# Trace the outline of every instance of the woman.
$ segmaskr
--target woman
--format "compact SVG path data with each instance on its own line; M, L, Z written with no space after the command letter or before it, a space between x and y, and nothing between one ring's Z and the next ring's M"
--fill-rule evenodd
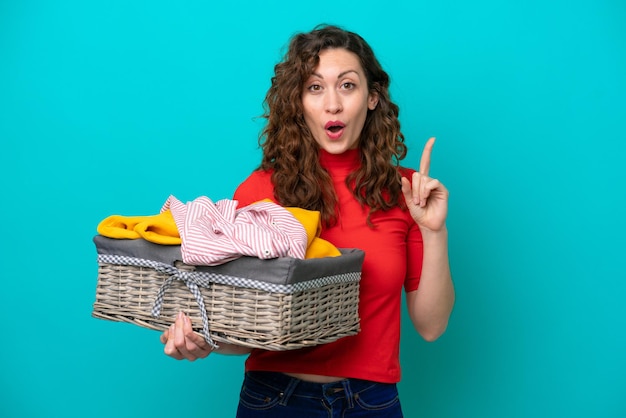
M402 290L404 286L410 318L424 340L433 341L445 331L455 300L448 259L446 219L448 192L440 182L427 176L434 137L428 141L423 151L419 172L398 166L407 151L398 119L399 108L389 99L389 79L366 42L358 35L333 26L323 26L293 37L284 60L275 66L275 74L265 100L267 124L260 137L263 156L260 168L239 186L234 197L243 206L268 197L282 205L320 211L323 222L321 237L339 247L364 249L366 255L362 270L359 309L361 333L332 343L310 348L280 352L252 350L246 362L246 371L238 412L239 417L324 416L402 416L396 385L400 379L399 346ZM161 338L166 353L174 358L193 360L207 356L211 350L202 338L193 333L188 317L182 314ZM222 344L219 353L242 354L251 350Z

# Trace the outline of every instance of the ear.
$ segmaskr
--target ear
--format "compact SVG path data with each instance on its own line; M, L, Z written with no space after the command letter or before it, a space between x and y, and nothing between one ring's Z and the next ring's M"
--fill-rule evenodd
M375 90L371 90L368 96L368 109L370 110L374 110L377 106L379 100L379 96L377 92Z

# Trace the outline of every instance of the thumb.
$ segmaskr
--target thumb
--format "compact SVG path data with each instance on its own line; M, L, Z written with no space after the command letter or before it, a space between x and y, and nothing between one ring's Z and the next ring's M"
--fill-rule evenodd
M160 339L161 343L166 344L172 331L174 327L174 325L173 323L170 327L161 334Z
M402 177L401 180L402 186L401 188L404 198L406 202L407 206L411 207L411 204L416 205L418 204L415 200L413 195L411 183L406 177Z
M408 203L412 197L411 194L411 187L410 182L406 177L402 177L401 180L401 190L405 199Z

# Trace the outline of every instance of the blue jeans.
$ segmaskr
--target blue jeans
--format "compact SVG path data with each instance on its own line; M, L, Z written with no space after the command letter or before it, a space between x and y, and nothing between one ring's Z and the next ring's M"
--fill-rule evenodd
M287 417L291 418L372 417L399 418L403 417L396 385L379 383L356 379L347 379L326 384L307 382L278 372L248 372L245 376L240 395L237 418Z

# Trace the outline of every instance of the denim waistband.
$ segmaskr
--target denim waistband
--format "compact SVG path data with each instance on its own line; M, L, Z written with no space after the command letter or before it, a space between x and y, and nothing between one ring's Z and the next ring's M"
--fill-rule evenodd
M394 384L380 383L360 379L350 378L328 383L319 383L306 381L278 372L254 371L250 371L246 373L248 378L273 388L283 394L283 402L286 403L291 396L314 396L329 400L341 398L346 399L351 406L354 395L378 385L390 385L395 386Z

